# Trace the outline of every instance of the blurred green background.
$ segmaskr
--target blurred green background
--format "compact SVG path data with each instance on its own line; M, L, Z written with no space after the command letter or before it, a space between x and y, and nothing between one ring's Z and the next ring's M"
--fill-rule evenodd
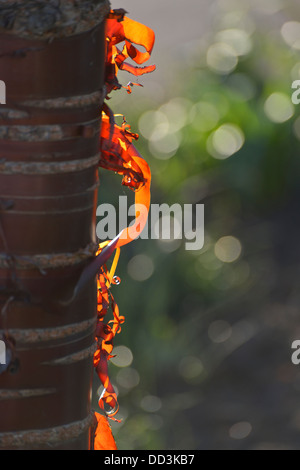
M117 272L122 281L112 292L126 321L115 342L115 357L110 364L110 373L119 395L121 424L111 422L119 450L144 449L300 449L300 368L291 363L291 341L300 338L299 241L300 107L292 103L292 82L300 78L300 7L292 0L191 1L153 1L145 6L139 0L127 0L111 6L129 9L129 16L154 28L157 38L151 63L157 63L158 71L139 80L145 88L135 87L131 96L124 90L116 92L109 104L115 113L123 113L140 138L136 146L150 165L152 172L152 203L205 204L205 245L200 251L185 251L184 240L138 240L123 248ZM121 177L102 170L99 202L109 202L118 206L119 195L126 195L133 204L133 194L121 185ZM118 76L124 86L132 77L124 72ZM96 408L99 381L95 379L94 403Z

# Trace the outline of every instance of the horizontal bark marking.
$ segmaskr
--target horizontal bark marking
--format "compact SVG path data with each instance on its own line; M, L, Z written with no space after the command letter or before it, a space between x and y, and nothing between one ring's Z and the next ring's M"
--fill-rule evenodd
M46 429L30 430L12 432L0 433L0 447L5 448L21 448L42 445L49 445L49 448L54 445L59 443L77 438L89 429L94 424L94 414L90 413L85 419L67 424Z
M10 195L6 195L6 196L1 198L1 195L0 198L0 203L4 200L9 200L13 201L18 200L37 201L50 200L54 200L59 199L62 197L65 199L77 197L84 195L88 192L92 192L98 189L100 183L97 180L97 183L92 186L88 188L83 192L77 192L70 194L64 194L63 196L59 194L58 195L34 196L36 195L29 196L21 195L23 196Z
M0 268L10 269L12 265L17 269L36 269L43 270L71 266L75 265L94 257L99 245L91 242L88 246L74 253L67 253L45 254L26 256L9 255L4 253L0 253Z
M29 142L59 141L72 138L81 137L91 138L100 133L100 114L99 112L99 118L89 122L85 122L67 125L51 124L53 125L0 125L0 139L3 140Z
M39 216L45 216L43 215L49 216L53 216L63 214L69 215L67 214L75 213L84 212L94 208L94 204L90 205L82 206L82 207L64 210L55 210L35 211L17 211L11 210L10 209L9 214L15 215L19 215L24 216L22 215Z
M87 106L94 106L98 105L103 102L105 95L105 90L101 91L97 91L89 94L67 97L60 97L51 99L39 100L27 100L19 104L22 106L46 109L81 108ZM3 111L4 110L0 111L0 117Z
M96 321L94 317L92 319L77 323L51 328L19 329L9 329L9 335L14 338L17 343L26 344L31 344L51 341L65 339L86 331L87 333L94 326L96 325ZM5 331L0 329L0 337L4 335Z
M36 388L38 389L0 389L0 401L6 400L17 399L23 399L47 395L52 394L56 392L56 389L52 388L46 388L40 389Z
M44 365L56 366L59 365L68 365L73 364L94 356L95 353L97 349L97 345L95 341L95 343L89 347L85 349L63 357L47 362L41 363Z
M95 155L89 158L77 160L61 162L15 162L11 162L0 160L0 174L12 174L35 175L42 175L64 173L69 173L76 172L91 168L95 166L99 163L100 154Z

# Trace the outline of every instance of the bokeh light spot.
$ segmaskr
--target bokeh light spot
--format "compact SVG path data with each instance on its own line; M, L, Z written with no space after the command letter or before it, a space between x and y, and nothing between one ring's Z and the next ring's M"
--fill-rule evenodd
M152 135L150 138L149 148L154 157L164 160L164 159L168 159L175 155L179 147L181 142L181 138L180 134L167 133L164 135L160 134L159 138L152 139Z
M181 245L182 241L179 239L173 239L169 240L159 239L161 240L157 240L158 245L161 251L165 253L171 253L179 249Z
M300 49L300 22L294 21L289 21L284 23L281 29L281 34L285 42L291 47L298 50Z
M152 111L147 111L143 113L139 120L138 125L140 133L147 139L155 140L160 138L167 134L169 129L169 125L168 120L164 113L159 111L155 111L151 110Z
M272 122L277 123L281 123L285 122L291 118L294 114L294 107L289 96L283 93L275 92L270 95L265 102L264 109L267 116Z
M226 159L240 150L244 144L245 140L245 137L241 129L236 125L227 123L222 125L215 131L210 135L207 141L207 150L214 158L219 159Z
M159 108L159 112L163 113L166 117L168 121L169 125L169 132L172 133L176 132L180 130L187 124L188 118L188 114L190 107L191 109L192 104L188 99L177 97L172 99L168 102L164 104Z
M125 367L127 368L122 369L117 373L116 378L118 385L128 390L132 389L138 385L140 381L140 377L138 373L135 369L129 367Z
M143 397L140 403L141 408L145 411L152 413L154 413L160 410L162 406L162 403L160 398L156 396L152 395L148 395L144 397Z
M212 104L208 102L202 101L197 102L192 108L190 112L190 120L192 127L201 132L206 132L211 130L217 125L220 118L220 115L216 107Z
M241 29L237 29L233 28L231 29L227 29L219 32L216 37L218 43L226 44L231 47L234 51L236 55L240 56L248 54L252 48L252 42L250 37L248 33Z
M110 361L115 365L118 367L127 367L131 365L133 360L133 356L132 352L128 347L124 346L117 346L115 347L114 348L113 353L115 357L112 357Z
M132 279L142 282L145 281L151 277L154 271L154 264L151 258L146 255L141 254L133 257L129 262L127 268L128 273Z
M180 361L179 366L179 372L182 377L188 381L198 377L201 375L204 370L203 364L199 358L192 356L186 356Z
M257 10L265 14L270 15L274 14L280 11L284 6L282 0L264 0L263 2L260 0L255 0L255 6Z
M240 241L236 238L232 236L226 236L219 239L215 245L215 254L217 258L221 261L225 263L231 263L237 260L240 256L242 251L242 247Z
M233 71L236 67L238 63L238 59L237 54L233 48L229 45L223 42L212 44L208 49L206 58L208 67L214 71L220 74L227 74Z
M220 320L218 320L211 323L208 329L208 335L212 342L217 343L222 343L226 341L231 337L232 333L232 328L230 324L226 321Z
M229 429L229 434L232 439L240 440L248 437L252 431L252 427L250 423L248 422L239 422L235 424Z
M255 30L256 27L254 21L250 17L245 10L241 9L237 9L232 6L229 6L228 11L223 13L220 19L220 27L224 29L236 28L245 30L248 34L252 34Z

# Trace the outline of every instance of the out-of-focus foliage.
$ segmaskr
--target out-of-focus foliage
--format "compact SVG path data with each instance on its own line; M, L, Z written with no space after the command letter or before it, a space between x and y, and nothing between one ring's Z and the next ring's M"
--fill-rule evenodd
M276 1L264 3L266 9L245 9L245 1L240 7L215 8L214 30L186 50L176 76L162 97L147 96L144 89L134 89L135 95L118 97L118 106L141 136L137 147L150 165L153 177L152 203L205 204L205 245L201 251L185 251L184 240L138 240L122 250L118 273L123 282L113 292L126 321L116 343L116 358L112 360L111 373L119 395L121 425L112 423L118 447L122 449L299 448L300 421L299 406L300 374L290 360L291 341L300 337L299 306L299 245L300 107L292 104L292 82L300 77L300 24L295 21L297 9ZM119 177L102 171L99 202L112 202L118 207L118 195L132 195L121 187ZM271 15L275 26L265 28L265 19Z

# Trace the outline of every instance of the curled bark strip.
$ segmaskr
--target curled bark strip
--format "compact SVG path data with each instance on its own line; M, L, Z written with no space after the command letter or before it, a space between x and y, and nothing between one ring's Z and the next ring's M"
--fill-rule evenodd
M9 333L14 339L18 344L31 344L51 341L65 339L86 331L89 333L90 329L95 326L95 319L94 318L78 323L62 326L56 328L34 329L10 329ZM4 330L0 330L0 337L4 334ZM1 392L0 395L1 398Z
M97 349L97 345L94 343L89 347L83 350L64 357L47 362L44 362L43 365L48 365L52 366L59 365L66 365L73 364L86 359L89 358L93 357Z
M0 448L20 448L31 447L42 445L52 446L69 440L75 439L88 430L94 424L94 414L91 414L84 419L80 421L73 422L69 424L46 429L28 430L17 432L0 433Z
M75 253L42 254L30 256L13 256L14 266L18 269L34 269L34 268L42 270L76 265L93 257L97 249L97 245L91 243L85 248ZM12 256L0 252L0 268L10 269L12 261Z
M107 245L83 271L79 280L74 290L72 297L68 299L69 300L63 303L67 304L74 300L78 294L89 281L94 278L101 268L108 260L114 251L119 240L119 235Z
M73 172L80 171L90 168L98 164L99 160L99 154L83 160L79 160L60 162L32 162L28 163L24 162L12 162L0 161L0 174L6 174L41 175L64 173L69 173Z
M52 388L48 388L40 389L36 388L38 389L20 389L16 390L4 389L0 389L0 400L23 399L43 396L55 393L56 389Z

